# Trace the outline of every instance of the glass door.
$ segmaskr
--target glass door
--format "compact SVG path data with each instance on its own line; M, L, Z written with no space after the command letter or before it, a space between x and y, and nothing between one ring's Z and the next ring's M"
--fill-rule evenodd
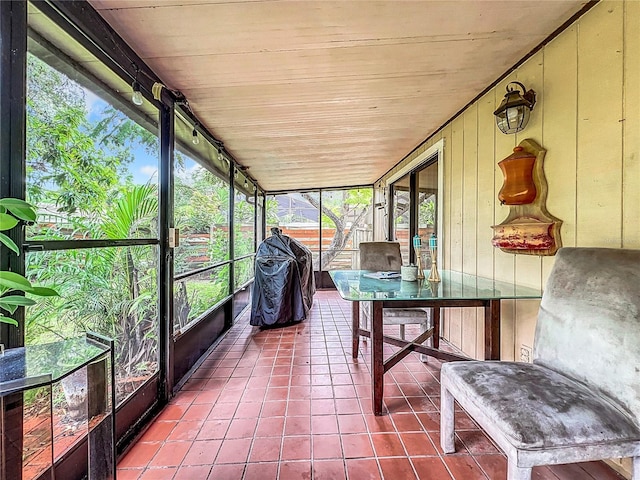
M417 194L417 202L416 216L417 233L421 238L423 247L421 255L423 268L427 269L430 268L431 262L430 253L428 249L428 242L432 234L437 234L437 204L438 182L438 162L434 162L416 172L417 180L416 186Z
M392 216L390 226L390 240L400 242L403 263L408 264L416 261L413 249L413 237L419 234L423 247L421 253L423 267L427 269L431 262L428 247L429 239L434 232L437 236L437 224L438 170L437 156L413 171L402 177L391 185L392 199Z
M410 178L411 174L407 174L392 185L392 208L391 231L390 240L400 242L403 264L410 264L410 240L412 236L411 231L411 209L412 197L410 189Z

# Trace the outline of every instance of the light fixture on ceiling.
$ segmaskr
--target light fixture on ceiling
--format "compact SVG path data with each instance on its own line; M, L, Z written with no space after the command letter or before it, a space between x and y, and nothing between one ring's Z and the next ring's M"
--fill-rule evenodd
M231 166L229 161L224 154L221 148L220 148L217 155L218 161L225 170L230 169Z
M143 104L144 100L140 90L140 86L137 80L133 80L135 81L132 84L132 89L133 91L131 99L134 104L140 106Z
M200 140L197 132L195 126L194 127L192 133L192 142L194 145L198 145L200 142Z
M517 133L525 128L530 118L530 113L536 102L536 93L531 89L527 91L525 87L522 83L515 81L508 84L506 88L507 93L499 106L494 113L496 117L496 123L501 132L506 134Z
M248 188L248 182L246 178L244 181L244 187L245 189Z
M140 90L140 85L137 79L138 78L139 68L135 65L135 71L136 71L133 83L132 84L132 95L131 100L135 105L140 106L143 104L144 100L143 96Z

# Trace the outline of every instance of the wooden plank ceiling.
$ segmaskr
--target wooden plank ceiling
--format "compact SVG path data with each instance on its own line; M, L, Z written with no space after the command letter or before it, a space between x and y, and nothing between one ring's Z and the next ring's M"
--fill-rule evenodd
M138 0L90 0L93 6L170 88L184 93L197 117L267 191L372 184L491 83L509 69L585 5L585 0L511 1L382 1ZM526 86L541 91L542 85Z

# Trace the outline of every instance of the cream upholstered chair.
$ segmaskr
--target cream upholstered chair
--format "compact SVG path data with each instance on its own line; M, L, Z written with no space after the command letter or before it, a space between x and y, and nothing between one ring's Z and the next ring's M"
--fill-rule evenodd
M402 262L399 242L361 242L359 246L360 252L360 269L374 271L400 271ZM385 308L383 311L383 323L389 325L399 325L401 338L405 340L405 325L410 324L421 324L421 334L430 328L431 320L431 308ZM370 302L360 302L361 308L361 316L364 328L368 328L370 316ZM426 360L426 356L422 356L422 360Z

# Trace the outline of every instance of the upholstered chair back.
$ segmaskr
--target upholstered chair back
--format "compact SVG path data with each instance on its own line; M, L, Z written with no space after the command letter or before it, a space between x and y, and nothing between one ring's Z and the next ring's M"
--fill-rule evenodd
M608 397L617 399L616 404L632 416L636 422L640 421L640 250L607 249L601 248L564 248L559 250L542 298L536 330L533 356L534 362L573 378L587 385Z
M362 242L359 244L360 254L360 269L364 270L381 271L400 271L402 260L400 249L400 244L397 242Z

